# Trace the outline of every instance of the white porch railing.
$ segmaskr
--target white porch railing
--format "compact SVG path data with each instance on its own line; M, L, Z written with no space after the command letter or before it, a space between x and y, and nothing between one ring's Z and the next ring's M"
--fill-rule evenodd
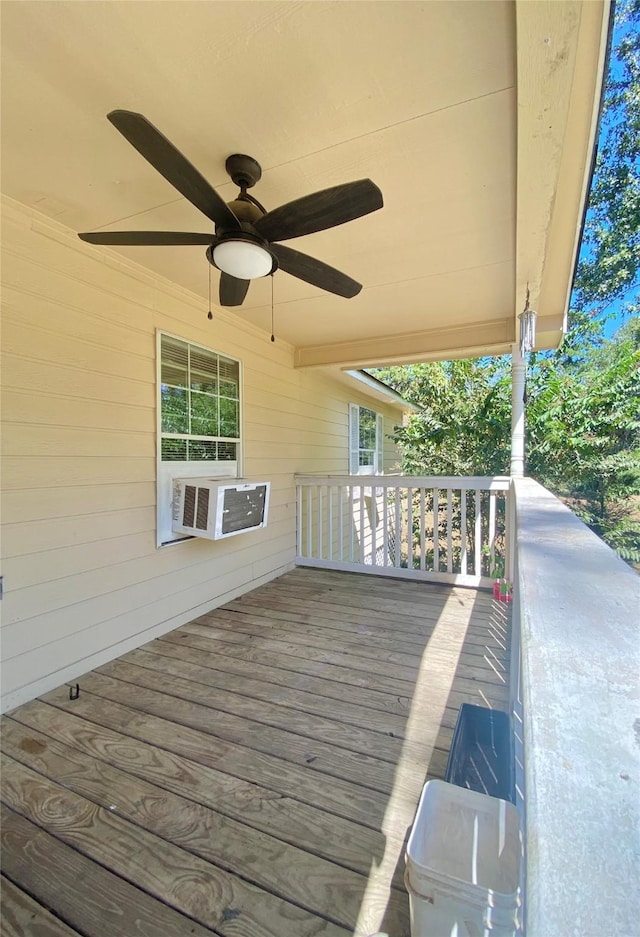
M297 564L474 586L490 585L495 566L502 564L510 579L510 539L509 481L507 477L315 476L298 475L297 480Z
M637 836L640 829L640 710L638 705L640 576L625 564L562 503L531 478L513 479L514 512L517 516L516 569L514 579L511 682L516 748L517 802L525 817L526 861L525 933L530 937L612 935L631 937L640 933L638 922L640 867Z

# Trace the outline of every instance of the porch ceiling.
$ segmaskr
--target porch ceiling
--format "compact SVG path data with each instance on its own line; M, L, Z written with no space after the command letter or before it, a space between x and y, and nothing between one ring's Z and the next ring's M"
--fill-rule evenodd
M547 3L536 0L453 2L193 2L23 2L2 4L2 190L75 230L124 229L210 230L206 219L149 166L104 118L114 107L140 111L165 133L227 200L235 196L223 165L230 152L248 152L260 161L264 174L254 193L269 209L310 192L350 180L370 176L384 192L385 209L341 227L290 242L363 282L362 294L351 300L336 298L283 273L274 278L277 334L296 347L296 364L348 366L509 351L528 281L539 316L539 346L552 347L561 337L589 166L602 66L609 1ZM120 253L206 298L208 270L203 247L123 248ZM271 324L269 278L252 283L245 305L232 313L265 329Z

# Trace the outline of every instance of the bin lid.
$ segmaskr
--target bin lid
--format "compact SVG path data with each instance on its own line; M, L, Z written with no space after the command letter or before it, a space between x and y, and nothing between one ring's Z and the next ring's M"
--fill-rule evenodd
M418 888L422 877L427 888L435 881L450 883L471 895L477 890L494 893L493 900L498 905L515 900L518 892L522 849L518 811L514 805L503 800L435 779L425 783L407 847L406 857L413 887Z

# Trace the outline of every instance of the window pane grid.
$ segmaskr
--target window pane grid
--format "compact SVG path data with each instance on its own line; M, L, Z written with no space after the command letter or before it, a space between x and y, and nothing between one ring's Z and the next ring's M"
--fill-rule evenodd
M239 438L239 363L216 353L167 336L161 336L161 457L163 461L236 461Z

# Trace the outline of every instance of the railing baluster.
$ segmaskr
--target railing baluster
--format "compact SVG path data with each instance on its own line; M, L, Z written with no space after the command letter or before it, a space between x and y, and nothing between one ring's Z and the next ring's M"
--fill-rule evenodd
M399 486L394 488L395 496L395 567L399 568L401 565L401 539L402 535L401 522L401 501L400 490Z
M317 508L317 546L318 558L324 559L323 542L323 494L324 486L318 486L317 497L318 497Z
M333 560L333 486L327 486L328 506L327 556L328 560Z
M425 538L426 534L425 527L425 498L426 492L424 487L420 487L420 570L425 572L426 566L426 549Z
M307 489L307 532L306 530L307 538L307 557L311 558L313 557L312 538L312 530L313 526L312 521L312 511L313 489L310 485Z
M359 507L360 529L360 561L361 565L365 565L365 535L364 512L364 489L362 485L360 485L359 492L359 496L360 502Z
M338 511L339 519L338 517L339 529L339 557L340 563L344 561L344 486L338 486Z
M482 545L481 541L482 531L481 504L481 493L476 488L475 493L475 521L474 544L475 551L474 554L474 572L476 576L482 575L482 566L481 557Z
M434 519L433 542L433 568L435 572L439 572L439 490L434 488L433 491L433 515Z
M302 556L302 503L303 489L301 485L297 485L296 496L296 556Z
M372 487L371 490L371 528L372 560L372 565L376 567L377 563L377 510L376 489Z
M414 557L413 534L413 489L410 487L407 488L407 542L408 546L407 553L407 568L412 569L414 568Z
M388 535L388 503L387 488L384 486L383 493L383 564L386 568L389 564Z
M490 564L489 571L493 570L495 563L495 548L496 526L496 497L495 492L491 491L489 495L489 528L488 532L490 549Z
M354 532L355 524L354 501L354 492L353 483L350 481L348 489L349 517L349 562L354 564Z
M447 492L447 572L451 573L453 569L452 542L452 511L453 507L452 502L452 489L448 487Z
M467 575L467 516L466 489L461 489L461 575Z

